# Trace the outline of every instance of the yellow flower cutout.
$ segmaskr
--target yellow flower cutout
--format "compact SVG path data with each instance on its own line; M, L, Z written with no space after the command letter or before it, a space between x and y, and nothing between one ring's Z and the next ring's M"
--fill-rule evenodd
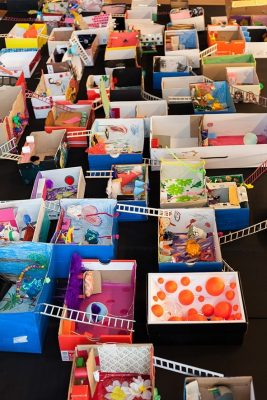
M116 386L112 391L110 395L110 399L113 400L125 400L127 397L126 393L120 388L122 387Z

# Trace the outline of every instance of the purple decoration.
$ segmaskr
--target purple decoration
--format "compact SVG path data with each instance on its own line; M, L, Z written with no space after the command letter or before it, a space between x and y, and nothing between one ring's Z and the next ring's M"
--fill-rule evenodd
M50 179L46 179L45 184L46 184L46 188L49 190L53 188L54 184L52 180Z
M53 201L53 200L57 200L61 198L75 198L77 194L77 185L72 185L74 186L63 187L51 189L47 192L46 196L46 200Z
M78 276L83 272L82 267L81 258L79 254L75 253L74 253L72 257L71 262L69 278L68 285L65 297L65 302L68 308L79 310L80 305L83 299L79 298L79 297L83 292L83 279L79 279Z

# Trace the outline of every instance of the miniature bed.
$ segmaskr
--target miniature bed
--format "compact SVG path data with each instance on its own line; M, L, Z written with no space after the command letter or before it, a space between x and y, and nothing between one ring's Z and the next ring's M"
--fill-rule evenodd
M167 208L171 207L175 208L186 207L201 207L207 205L207 196L205 186L205 161L201 160L186 160L178 159L173 161L161 160L160 181L160 206L163 208Z
M253 380L251 376L240 376L236 377L222 377L218 378L212 377L209 378L205 377L195 378L191 377L185 379L185 391L184 400L189 400L193 393L197 396L201 396L201 400L208 400L212 398L209 396L216 396L221 395L227 399L227 395L229 399L233 398L237 400L255 400L255 394L253 384Z
M206 114L202 117L196 115L194 116L183 115L179 116L167 116L151 117L151 158L156 161L162 159L173 159L173 154L178 158L205 159L207 169L212 168L239 168L256 167L265 161L267 148L266 143L267 138L266 127L266 114L258 113L247 114L241 113L232 114L228 113L224 114L214 114L210 115ZM158 167L152 167L154 170Z
M152 399L154 391L153 344L136 344L130 345L124 344L106 345L97 345L77 346L74 357L68 395L68 400L73 399L77 396L83 399L87 399L92 400L114 398L119 393L120 397L126 400L131 400ZM96 379L95 371L99 372L100 380Z
M209 47L217 43L217 54L221 55L243 54L245 50L245 38L242 30L240 26L236 25L225 25L221 26L215 25L208 25L207 29L207 39Z
M107 264L103 264L95 260L83 260L78 254L74 254L71 261L70 271L64 304L68 309L86 312L84 322L79 322L80 317L75 321L67 321L61 320L59 331L59 342L62 358L66 352L73 353L76 345L99 342L119 342L132 343L132 335L131 331L126 329L127 320L132 320L134 316L135 278L135 273L136 265L135 261L118 261L114 260ZM109 317L123 319L125 323L120 320L116 322L109 320Z
M31 49L4 49L6 48L0 50L0 61L2 66L9 70L13 72L15 77L19 77L22 71L24 74L25 78L30 78L37 66L41 58L41 54L39 49L35 48ZM1 75L5 74L2 70Z
M183 55L187 56L188 62L189 65L194 68L199 68L199 45L197 32L195 29L181 30L175 30L165 31L165 40L164 38L165 46L165 55L168 56L179 55Z
M40 80L35 90L35 94L42 97L46 100L46 103L33 96L31 100L36 120L37 119L42 119L47 117L48 113L51 109L51 106L48 104L51 99L54 101L67 101L74 102L76 98L78 91L78 83L71 72L67 71L68 72L62 72L50 74L41 74Z
M118 237L118 227L117 220L118 214L116 211L117 201L110 199L61 199L60 202L61 211L55 231L51 241L54 245L54 253L57 258L58 272L60 277L66 277L68 274L68 264L73 253L78 251L82 258L97 258L104 262L115 257Z
M109 118L111 119L96 119L91 127L92 134L89 139L88 158L90 170L110 170L115 159L117 164L129 164L142 163L142 154L144 143L144 122L142 118L115 119Z
M30 243L12 243L12 244L1 246L1 259L0 263L1 285L0 310L0 334L1 338L0 345L0 350L3 351L41 353L45 334L48 323L48 318L40 314L40 303L49 302L51 301L54 284L52 277L53 272L52 255L52 246L42 243L35 243L34 246Z
M196 208L186 209L175 209L171 217L159 217L158 245L158 252L159 270L168 272L179 271L189 271L193 272L206 271L221 271L222 267L222 258L219 243L215 218L215 213L213 209L203 208Z
M247 328L247 319L239 276L237 272L227 272L213 273L209 272L180 274L176 273L148 273L148 298L147 319L149 336L154 343L199 344L241 344Z
M226 81L215 82L193 83L189 84L190 90L194 111L196 114L209 113L235 113L236 111L232 97L230 93L229 87Z
M188 60L187 56L183 55L178 55L174 56L155 56L153 59L153 89L161 89L162 78L167 77L171 77L186 76L190 75L190 71L191 67L190 68L188 64Z
M20 158L18 162L18 168L22 178L26 184L33 183L38 172L38 171L65 167L67 161L68 149L66 138L66 130L57 130L48 135L45 131L32 132L26 139L24 146L23 146Z
M16 23L13 27L5 39L6 48L41 48L47 41L47 29L46 24L32 24L32 25L25 23Z
M0 243L24 241L31 242L46 242L48 232L50 223L46 212L45 205L42 199L28 199L30 200L9 201L0 203Z
M117 164L112 166L112 177L109 179L106 191L109 197L117 200L121 204L126 204L130 206L136 206L147 207L148 203L148 166L144 164L121 165ZM146 220L148 216L122 212L119 216L119 221L139 221Z

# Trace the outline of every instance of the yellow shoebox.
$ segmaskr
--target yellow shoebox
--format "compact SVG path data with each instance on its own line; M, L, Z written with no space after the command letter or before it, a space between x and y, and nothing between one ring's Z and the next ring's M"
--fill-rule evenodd
M38 35L47 35L47 29L46 24L35 24L31 25L26 23L18 23L14 25L14 26L8 34L9 35L5 38L6 48L40 48L47 42L47 38L39 36L35 38L24 38L23 35L32 25L38 31Z

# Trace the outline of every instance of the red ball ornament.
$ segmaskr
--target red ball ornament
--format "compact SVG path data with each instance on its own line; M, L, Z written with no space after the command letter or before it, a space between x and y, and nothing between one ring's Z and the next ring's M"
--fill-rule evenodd
M73 185L74 181L74 177L70 175L69 175L65 177L65 183L68 185Z
M210 304L205 304L204 306L203 304L202 310L202 314L203 312L204 316L209 317L213 315L214 313L214 307Z

